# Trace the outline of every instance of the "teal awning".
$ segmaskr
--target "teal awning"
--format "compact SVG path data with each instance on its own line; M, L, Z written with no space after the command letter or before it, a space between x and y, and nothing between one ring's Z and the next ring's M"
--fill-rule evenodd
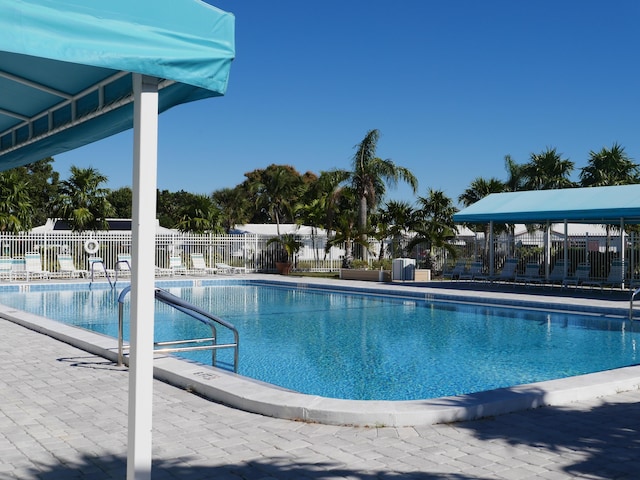
M226 91L231 61L235 56L233 15L196 0L112 0L101 2L94 0L0 0L0 171L58 154L132 128L132 72L159 78L159 112L165 111L175 105L207 97L223 95Z
M493 221L497 223L534 223L559 222L603 224L620 224L621 220L626 224L640 223L640 185L615 186L513 192L492 194L455 214L454 221L458 223L471 223L479 224Z

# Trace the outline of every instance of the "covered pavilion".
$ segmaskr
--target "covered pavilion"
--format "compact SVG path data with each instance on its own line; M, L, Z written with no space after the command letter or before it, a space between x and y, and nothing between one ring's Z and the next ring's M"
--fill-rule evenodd
M227 88L230 66L235 55L234 16L198 0L111 0L107 2L88 2L84 0L0 0L0 170L8 170L91 143L134 127L132 182L133 195L132 236L132 269L127 479L149 479L151 472L154 288L155 263L154 252L156 213L158 113L180 104L225 94Z
M628 185L510 192L491 194L452 216L456 223L475 224L489 224L489 244L493 245L493 227L495 223L508 224L536 224L565 223L565 246L564 251L565 277L567 265L567 225L571 223L581 223L611 225L618 227L624 238L624 225L640 224L640 184ZM545 272L549 274L550 242L548 238L549 230L547 227L545 241ZM489 263L491 271L494 265L494 251L491 247ZM621 248L621 260L624 261L625 249Z

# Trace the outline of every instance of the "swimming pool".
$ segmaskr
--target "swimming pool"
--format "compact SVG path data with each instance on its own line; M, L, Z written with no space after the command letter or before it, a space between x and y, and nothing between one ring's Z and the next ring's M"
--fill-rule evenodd
M406 400L456 395L616 368L637 363L638 324L599 316L435 302L409 298L397 298L259 285L239 282L225 282L213 287L168 287L169 291L235 324L240 332L241 346L239 373L296 391L328 397L356 399ZM30 291L20 295L0 292L0 303L55 319L62 320L111 335L115 335L117 314L117 291L87 289L80 291ZM167 325L190 336L187 325L200 325L195 322L185 322L182 315L158 303L156 340L164 340ZM209 364L210 353L192 354L188 357ZM219 359L229 364L223 352Z

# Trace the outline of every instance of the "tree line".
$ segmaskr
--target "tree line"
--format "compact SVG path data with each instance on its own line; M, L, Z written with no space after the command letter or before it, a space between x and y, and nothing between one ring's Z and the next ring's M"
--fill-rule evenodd
M448 241L455 237L456 231L453 216L457 209L452 199L439 190L428 189L425 196L417 195L418 181L409 169L398 165L392 159L380 159L376 153L380 132L374 128L355 146L350 168L300 174L293 166L274 164L245 173L245 180L236 186L217 190L208 195L179 191L157 190L157 216L161 226L196 233L222 233L231 231L236 225L248 223L275 223L280 236L280 224L297 223L330 231L328 246L344 244L347 258L367 259L371 240L391 240L392 252L379 251L379 257L404 255L400 238L411 232L412 240L406 250L422 243L427 251L436 246L453 250ZM0 231L17 233L42 224L49 218L66 218L74 231L104 230L108 228L106 218L131 218L132 190L128 187L111 190L103 186L109 180L96 169L72 167L68 180L60 180L60 174L53 169L53 158L47 158L35 163L0 173ZM519 164L509 155L504 156L507 179L477 177L456 200L466 207L490 194L510 191L633 184L640 182L640 171L621 145L614 143L612 147L590 152L586 166L580 169L578 183L570 180L576 165L553 148L531 154L527 162ZM416 202L386 200L387 190L401 181L407 183L416 195Z

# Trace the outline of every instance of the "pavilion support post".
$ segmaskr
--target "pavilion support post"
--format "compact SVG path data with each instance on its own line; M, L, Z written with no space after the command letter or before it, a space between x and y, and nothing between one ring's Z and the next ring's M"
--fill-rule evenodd
M134 140L132 230L132 265L130 323L130 346L128 416L127 480L149 480L151 476L153 373L154 309L155 305L154 289L155 275L155 229L157 173L158 113L158 83L156 78L133 74L134 98Z
M492 279L494 275L495 263L495 254L494 231L494 224L492 220L489 223L489 275Z
M623 270L621 288L624 289L625 287L626 267L629 265L626 265L625 258L626 242L624 226L624 218L620 218L620 229L621 259L623 266Z
M563 259L564 263L563 272L563 277L564 279L568 278L568 274L569 264L568 266L569 258L569 254L568 247L569 249L568 232L568 221L566 218L564 221L564 231L563 254Z
M551 226L548 221L545 226L544 233L544 278L548 280L550 272L551 252L551 242L550 240Z

